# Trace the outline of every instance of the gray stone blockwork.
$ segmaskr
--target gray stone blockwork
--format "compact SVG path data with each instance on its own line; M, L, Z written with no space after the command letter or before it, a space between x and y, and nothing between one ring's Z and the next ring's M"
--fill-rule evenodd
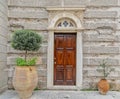
M97 82L98 82L102 75L101 73L97 72L97 65L98 67L100 61L106 58L108 58L108 63L110 66L115 68L115 71L110 74L112 75L109 75L108 79L111 85L111 90L120 90L120 79L119 75L120 71L119 72L120 62L120 14L120 10L118 0L27 0L29 1L23 0L8 0L8 8L9 32L9 36L8 40L9 42L13 31L17 29L31 29L36 31L43 36L43 43L41 49L36 53L34 54L37 55L40 59L38 65L37 63L39 79L38 88L43 89L47 89L47 59L48 37L48 18L49 13L46 9L46 7L50 6L55 7L85 7L85 11L83 16L82 25L84 28L82 36L83 42L83 83L82 88L85 89L96 89ZM13 50L10 46L10 43L8 43L7 46L8 55L7 60L7 64L10 69L9 78L8 85L9 83L9 88L13 88L11 81L12 81L12 72L15 65L15 61L16 57L20 55L22 56L25 53L23 52ZM81 17L81 13L77 13L77 17ZM6 35L6 34L6 30L2 29L5 33L0 35ZM4 52L4 49L0 50ZM7 27L1 26L0 27L4 27L5 28ZM6 38L1 38L4 39Z
M7 72L4 70L7 69L7 36L8 30L7 23L8 25L7 11L8 9L7 4L7 0L1 0L0 3L0 92L5 91L3 90L7 89L7 84L8 80L7 82L8 79Z

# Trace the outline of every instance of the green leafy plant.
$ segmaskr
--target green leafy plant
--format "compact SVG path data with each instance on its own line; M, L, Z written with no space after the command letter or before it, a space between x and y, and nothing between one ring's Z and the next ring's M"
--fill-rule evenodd
M18 30L14 32L12 38L11 42L13 43L11 44L14 49L22 51L25 51L25 58L24 59L20 58L16 59L18 60L16 61L18 66L24 66L27 65L25 66L35 65L36 58L30 59L31 60L27 59L28 53L28 51L35 51L39 50L40 46L41 42L42 44L42 39L40 35L33 31L27 30Z
M36 58L33 58L25 61L23 58L17 58L16 60L17 66L35 66L36 64Z
M102 72L103 73L103 79L107 79L105 78L108 77L109 74L113 71L114 71L114 68L110 68L110 66L108 66L108 64L106 60L101 60L103 61L99 63L101 64L98 66L102 68L102 71L99 69L97 69L98 72Z

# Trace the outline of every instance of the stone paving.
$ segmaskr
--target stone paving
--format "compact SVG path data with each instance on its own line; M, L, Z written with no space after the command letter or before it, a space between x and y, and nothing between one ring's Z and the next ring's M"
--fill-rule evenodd
M95 91L56 91L46 90L44 91L34 91L32 97L29 99L120 99L120 92L112 91L108 92L107 95L100 95L99 92ZM1 94L0 95L0 99L20 99L18 96L18 95L15 91L11 90L9 90Z

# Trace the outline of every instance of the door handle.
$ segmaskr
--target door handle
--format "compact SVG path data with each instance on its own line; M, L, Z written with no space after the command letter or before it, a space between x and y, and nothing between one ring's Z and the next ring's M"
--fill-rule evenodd
M53 63L56 64L56 62Z

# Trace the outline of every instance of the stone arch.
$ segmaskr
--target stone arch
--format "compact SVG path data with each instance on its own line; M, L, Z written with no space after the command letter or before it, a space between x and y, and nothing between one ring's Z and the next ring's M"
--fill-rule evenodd
M60 19L65 18L71 19L76 25L77 27L75 28L82 28L82 25L80 19L78 18L74 15L70 13L59 13L61 14L57 14L52 20L49 25L49 28L54 28L56 24Z

